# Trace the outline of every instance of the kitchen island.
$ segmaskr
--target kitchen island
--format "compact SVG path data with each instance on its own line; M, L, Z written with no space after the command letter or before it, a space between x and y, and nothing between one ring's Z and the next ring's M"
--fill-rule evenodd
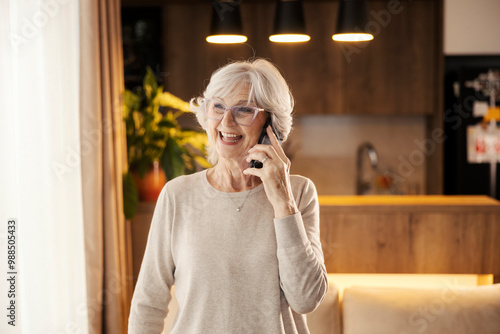
M455 273L494 274L495 283L500 281L500 202L486 196L320 196L321 238L328 273Z

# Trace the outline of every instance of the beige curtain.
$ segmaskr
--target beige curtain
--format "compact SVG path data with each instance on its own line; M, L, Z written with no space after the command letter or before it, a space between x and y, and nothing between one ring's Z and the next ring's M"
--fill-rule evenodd
M123 212L122 189L122 174L126 165L126 154L121 104L120 100L124 87L120 15L120 0L80 0L80 74L80 118L84 222L86 250L88 310L90 332L111 334L126 333L129 308L132 292L132 277L127 275L130 269L127 260L125 221Z

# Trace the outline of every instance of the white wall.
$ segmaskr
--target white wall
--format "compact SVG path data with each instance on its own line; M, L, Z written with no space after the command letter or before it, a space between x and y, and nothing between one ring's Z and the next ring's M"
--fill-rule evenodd
M444 0L444 55L496 54L500 54L500 0Z

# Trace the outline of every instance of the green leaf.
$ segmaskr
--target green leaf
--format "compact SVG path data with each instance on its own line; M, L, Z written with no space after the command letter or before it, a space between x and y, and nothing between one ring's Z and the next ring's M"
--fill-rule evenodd
M183 156L182 157L183 151L179 145L173 138L169 137L166 143L166 146L161 159L161 164L164 171L168 180L171 180L178 176L183 175L185 170L185 166Z
M123 202L124 212L126 219L132 219L135 215L137 210L139 198L138 200L138 194L136 186L132 174L129 172L123 175Z
M147 66L146 70L146 74L143 81L143 85L145 93L147 98L151 100L155 98L158 88L158 86L155 75L151 68Z
M139 109L141 103L141 99L140 97L129 90L125 90L125 92L123 92L123 118L127 121L130 117L131 113L135 110Z

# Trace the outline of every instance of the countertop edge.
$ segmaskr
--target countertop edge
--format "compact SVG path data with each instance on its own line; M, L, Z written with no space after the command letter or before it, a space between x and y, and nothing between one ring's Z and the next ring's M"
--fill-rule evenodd
M346 207L359 206L367 207L394 206L421 206L430 207L455 206L460 207L464 206L475 207L500 207L500 201L484 195L455 195L451 196L443 195L430 195L408 196L385 196L318 196L320 206Z

